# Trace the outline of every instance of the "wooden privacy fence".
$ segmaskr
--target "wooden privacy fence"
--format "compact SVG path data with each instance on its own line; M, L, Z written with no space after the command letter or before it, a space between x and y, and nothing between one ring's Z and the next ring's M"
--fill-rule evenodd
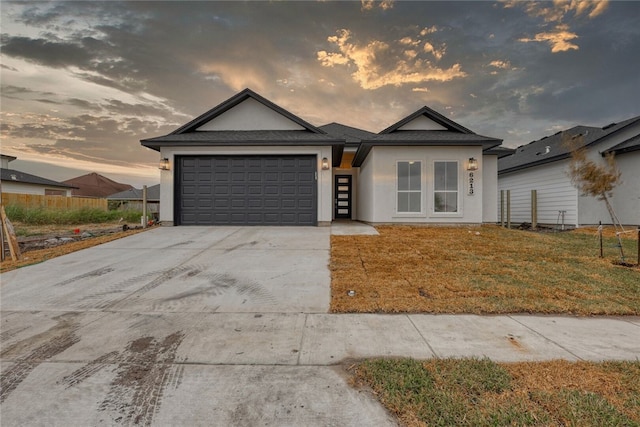
M3 206L15 205L27 208L37 208L39 207L52 209L63 210L89 208L108 210L108 206L107 199L93 198L42 195L7 193L2 193L1 197Z

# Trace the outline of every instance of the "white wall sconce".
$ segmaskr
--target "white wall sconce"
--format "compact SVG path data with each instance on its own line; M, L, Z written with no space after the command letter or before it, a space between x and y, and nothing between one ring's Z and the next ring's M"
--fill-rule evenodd
M327 157L323 157L325 158L322 158L322 166L321 164L322 170L329 170L330 168L329 161Z
M467 170L470 171L474 171L478 170L478 160L472 157L468 159Z
M167 158L162 158L159 163L159 169L162 170L169 170L170 168L169 159Z

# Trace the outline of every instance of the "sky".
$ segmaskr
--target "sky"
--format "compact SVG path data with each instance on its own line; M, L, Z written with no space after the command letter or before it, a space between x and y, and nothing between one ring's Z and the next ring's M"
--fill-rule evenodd
M0 2L1 153L18 157L9 167L58 181L93 172L137 187L159 183L158 152L140 146L140 139L167 134L247 87L315 126L334 122L378 132L426 105L479 134L504 139L503 146L516 147L575 125L602 126L640 115L640 1L564 1L542 2L506 1L303 1L243 2L93 1L7 2Z

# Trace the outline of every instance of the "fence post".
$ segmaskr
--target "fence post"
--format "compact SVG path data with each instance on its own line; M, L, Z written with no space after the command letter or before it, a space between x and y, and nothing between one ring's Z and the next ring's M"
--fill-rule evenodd
M510 194L510 190L507 190L506 192L507 202L506 200L507 212L507 228L511 229L511 209Z
M142 193L142 199L143 207L142 205L143 211L143 225L142 223L143 228L147 228L147 222L148 224L147 215L147 186L143 184Z
M531 190L531 226L534 231L537 227L537 190Z
M504 202L504 191L506 190L500 190L500 223L501 227L504 227L505 223L505 219Z

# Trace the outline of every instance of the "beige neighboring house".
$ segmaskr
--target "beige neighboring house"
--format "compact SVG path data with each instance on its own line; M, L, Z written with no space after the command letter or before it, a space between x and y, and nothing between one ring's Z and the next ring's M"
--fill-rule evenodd
M375 133L336 123L316 127L248 89L246 89L167 135L141 140L142 145L159 152L161 163L160 221L166 225L329 225L333 220L346 219L377 223L476 224L497 221L497 165L500 152L493 149L501 144L501 139L479 135L425 106L379 133Z
M75 187L68 184L58 182L9 168L9 163L17 157L0 154L1 168L1 192L6 193L63 196L70 197L72 191Z

